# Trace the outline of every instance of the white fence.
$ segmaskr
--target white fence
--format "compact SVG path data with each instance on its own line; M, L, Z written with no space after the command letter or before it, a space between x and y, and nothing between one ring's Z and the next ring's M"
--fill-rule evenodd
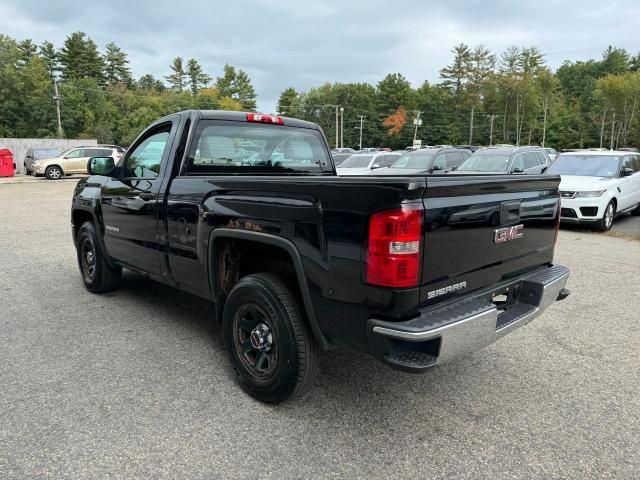
M97 145L97 139L47 139L25 138L0 138L0 149L8 149L12 151L17 173L25 173L24 160L27 150L31 148L55 148L61 151L76 147L85 146L93 146Z

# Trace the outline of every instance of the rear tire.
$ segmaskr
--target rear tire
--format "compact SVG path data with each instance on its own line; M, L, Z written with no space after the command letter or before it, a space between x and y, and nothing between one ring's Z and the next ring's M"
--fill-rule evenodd
M80 228L76 242L77 256L79 266L85 288L92 293L105 293L116 289L119 285L121 279L122 269L119 267L111 267L108 263L101 249L95 227L92 222L85 222Z
M613 224L615 217L616 210L615 205L612 199L608 204L603 213L603 216L597 224L597 230L601 232L605 232L610 230Z
M638 204L638 205L635 209L631 211L631 214L635 216L640 216L640 204Z
M260 273L243 277L232 290L225 304L222 323L222 332L226 349L238 383L250 395L263 402L277 403L301 394L312 385L318 369L318 346L307 325L297 299L279 276L268 273Z
M63 173L60 167L54 166L49 166L45 171L45 175L47 179L52 180L57 180L63 177Z

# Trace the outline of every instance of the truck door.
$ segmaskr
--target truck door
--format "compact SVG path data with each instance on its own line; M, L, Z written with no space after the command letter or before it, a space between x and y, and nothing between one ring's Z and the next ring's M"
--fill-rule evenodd
M105 245L109 254L123 264L136 268L154 275L160 275L163 243L158 216L163 205L158 197L167 163L172 140L178 123L177 119L157 124L151 127L138 138L125 155L120 170L120 178L110 178L102 189L102 212L105 231L104 233Z

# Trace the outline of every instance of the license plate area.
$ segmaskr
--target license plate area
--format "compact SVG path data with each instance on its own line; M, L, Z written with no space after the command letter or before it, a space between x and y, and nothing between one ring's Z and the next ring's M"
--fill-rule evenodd
M510 285L499 290L492 292L489 299L496 307L498 311L498 317L507 312L518 303L521 289L521 283L519 282L513 285Z

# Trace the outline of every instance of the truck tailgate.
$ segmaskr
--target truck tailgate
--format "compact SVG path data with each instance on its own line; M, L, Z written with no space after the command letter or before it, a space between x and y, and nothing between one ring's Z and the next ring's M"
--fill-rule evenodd
M425 211L425 235L420 295L421 304L430 304L475 290L527 272L552 261L555 242L557 218L559 211L558 187L560 178L556 176L534 176L530 175L514 176L490 175L482 176L449 175L427 177L427 188L423 199Z

